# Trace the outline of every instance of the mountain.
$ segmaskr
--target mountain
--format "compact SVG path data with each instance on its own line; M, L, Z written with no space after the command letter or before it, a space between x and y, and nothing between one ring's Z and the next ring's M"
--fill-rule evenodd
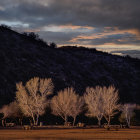
M16 87L16 83L23 81L24 83L28 80L33 77L52 78L55 86L54 95L56 92L69 86L73 86L80 95L84 93L86 86L92 86L94 87L98 85L102 86L106 86L113 85L119 90L121 102L131 102L140 103L140 60L129 57L130 56L124 57L110 54L99 51L95 49L90 49L82 47L70 46L63 46L57 49L55 44L49 45L34 34L22 34L12 30L4 26L0 26L0 104L6 104L14 100L15 96Z

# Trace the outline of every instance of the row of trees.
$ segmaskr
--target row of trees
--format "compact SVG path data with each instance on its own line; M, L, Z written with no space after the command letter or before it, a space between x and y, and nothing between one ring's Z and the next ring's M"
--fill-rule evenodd
M113 118L120 110L122 113L121 117L122 116L126 121L129 127L130 125L131 117L133 116L133 112L137 105L133 104L125 104L123 105L119 104L119 99L118 90L116 90L114 86L104 87L96 86L98 87L92 88L88 87L86 90L85 94L83 96L79 96L72 87L59 91L57 95L50 99L47 99L49 95L53 94L54 85L53 84L51 79L49 79L31 78L24 86L22 82L16 84L17 89L16 96L16 100L12 103L8 105L3 106L0 112L4 114L3 119L13 116L14 117L18 117L22 125L22 116L24 116L31 117L34 125L38 125L39 117L45 113L47 105L51 106L52 112L53 114L59 116L67 123L68 119L68 117L72 117L73 119L73 125L75 125L76 117L81 113L86 110L86 115L92 117L96 117L98 120L98 125L101 126L101 121L104 117L108 123L109 126L110 124L111 118Z

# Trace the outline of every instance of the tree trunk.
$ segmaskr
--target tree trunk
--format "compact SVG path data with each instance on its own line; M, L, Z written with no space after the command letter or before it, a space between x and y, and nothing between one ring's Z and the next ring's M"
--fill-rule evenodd
M36 125L35 117L33 115L32 120L33 118L33 124Z
M128 117L127 122L128 128L130 128L130 117Z
M2 119L2 126L4 127L5 126L4 119Z
M67 116L65 116L65 125L67 125Z
M22 120L23 122L23 118L21 118L20 126L21 125L22 127L23 123Z
M19 118L19 123L22 127L23 124L22 123L22 118Z
M38 125L38 123L39 115L37 113L36 121L36 125Z
M100 129L101 127L101 119L98 119L98 125Z
M110 126L110 122L111 118L112 117L108 116L108 126Z
M75 125L76 117L74 117L73 120L73 127Z
M6 123L6 117L4 121L4 122L6 126L7 121Z

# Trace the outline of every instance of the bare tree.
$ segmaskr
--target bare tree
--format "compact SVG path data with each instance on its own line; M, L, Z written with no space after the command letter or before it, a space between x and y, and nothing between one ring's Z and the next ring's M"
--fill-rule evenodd
M121 106L121 109L122 113L124 116L127 123L128 127L130 127L131 121L131 119L134 115L134 109L136 108L136 104L125 104Z
M119 107L118 102L119 98L118 96L118 92L113 86L107 87L109 88L105 87L101 87L97 86L96 88L88 88L86 89L86 93L84 97L85 99L85 101L88 106L88 115L92 116L97 117L98 121L98 125L101 126L101 120L103 117L104 116L108 123L109 126L110 124L111 117L112 117L117 113L115 112Z
M115 88L114 86L110 86L107 88L108 87L103 87L102 91L104 92L102 94L103 102L104 116L108 123L109 126L110 124L111 118L115 115L117 110L119 109L120 105L118 103L119 99L118 92Z
M68 118L68 116L72 116L74 118L73 125L75 122L76 116L82 111L82 107L83 103L82 99L77 95L76 94L73 88L72 87L70 88L63 89L65 90L63 91L58 92L58 95L53 97L53 99L51 101L51 106L53 113L54 114L60 116L65 122L66 125Z
M96 117L98 120L98 124L100 128L101 126L101 119L102 119L104 114L103 101L102 95L103 91L103 88L98 86L95 88L89 88L89 86L86 90L86 92L84 96L85 102L86 103L88 107L88 111L87 116Z
M5 122L6 124L6 119L9 118L13 117L14 118L19 117L20 113L21 113L18 105L16 101L13 102L7 105L5 105L0 109L0 113L4 113L3 114L2 122L4 123ZM4 124L3 125L4 127Z
M12 116L13 112L13 110L12 110L10 105L5 105L1 108L0 113L3 113L3 119L5 119Z
M70 116L73 117L73 127L75 125L76 117L83 111L84 101L83 97L81 97L75 94L73 94L73 98L72 96L73 100L71 104Z
M32 78L27 82L25 86L21 82L16 85L17 89L16 96L17 102L18 102L21 109L25 116L27 116L32 117L34 125L38 125L38 122L39 116L44 114L45 113L45 109L47 104L47 96L51 94L52 94L53 90L54 87L51 79L44 79L36 78Z

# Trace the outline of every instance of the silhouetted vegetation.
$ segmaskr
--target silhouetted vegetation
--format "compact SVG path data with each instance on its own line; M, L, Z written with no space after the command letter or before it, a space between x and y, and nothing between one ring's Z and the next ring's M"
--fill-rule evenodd
M0 44L0 67L1 65L0 74L0 103L1 105L9 103L14 100L15 96L16 87L16 83L20 81L27 82L30 78L34 77L47 78L52 78L53 82L55 85L54 94L61 89L73 86L78 94L82 95L84 92L87 86L91 86L95 87L96 85L105 86L114 85L119 91L120 95L120 99L122 103L130 102L133 103L140 103L140 97L139 93L140 89L140 60L129 57L124 57L112 55L104 52L98 51L95 49L91 49L83 47L71 46L64 46L56 49L56 44L52 44L48 45L46 42L39 38L39 36L34 33L21 34L14 31L6 27L0 26Z
M57 48L57 46L53 41L51 44L50 42L50 47L53 48Z
M1 24L0 26L0 30L5 30L6 29L11 30L11 27L4 24Z

